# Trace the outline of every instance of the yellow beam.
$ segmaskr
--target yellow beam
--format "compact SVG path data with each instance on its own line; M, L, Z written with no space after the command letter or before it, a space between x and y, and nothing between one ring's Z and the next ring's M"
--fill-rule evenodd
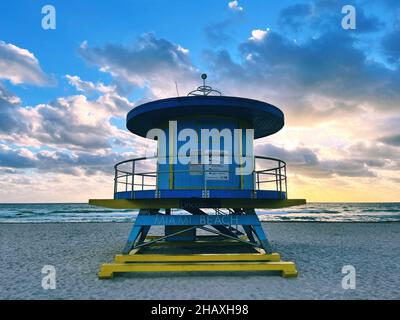
M181 208L181 203L180 199L133 199L129 200L125 199L90 199L88 204L115 209L146 209L169 208ZM302 205L306 203L306 199L286 199L276 200L256 199L206 199L211 200L210 204L212 208L251 208L268 209L281 208L293 206ZM197 202L195 198L193 202ZM205 199L197 199L201 201ZM211 202L215 200L215 203ZM206 206L202 207L206 209Z
M226 272L247 271L280 271L284 277L293 277L297 276L297 272L295 264L292 262L247 262L225 263L123 263L103 264L98 275L100 279L112 278L114 273L135 272L215 272L222 271Z
M162 254L142 254L120 255L115 255L115 263L138 262L202 262L209 261L207 262L215 261L213 262L220 261L222 262L227 261L276 261L274 262L280 261L280 255L277 253L268 254L252 253L246 253L242 254L188 254L184 255Z

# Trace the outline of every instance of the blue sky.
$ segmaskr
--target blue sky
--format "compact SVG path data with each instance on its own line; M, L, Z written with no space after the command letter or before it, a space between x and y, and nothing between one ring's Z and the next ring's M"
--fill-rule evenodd
M78 74L90 81L108 81L110 77L87 65L77 53L77 49L84 40L93 46L100 46L110 43L128 44L144 33L153 32L160 38L164 38L190 49L193 62L202 70L208 70L202 58L202 51L210 47L204 30L209 26L232 18L232 23L229 27L233 40L239 41L248 37L249 33L256 28L264 29L268 28L277 29L276 18L281 10L292 1L251 1L251 6L246 6L246 15L239 15L227 9L227 1L207 1L201 4L196 1L96 1L96 5L89 1L52 1L57 13L57 30L46 31L41 28L41 8L51 2L45 1L17 1L3 1L0 27L2 40L30 50L40 62L43 70L55 77L60 84L53 87L33 88L25 84L23 88L13 88L27 105L49 101L70 90L63 76L67 74ZM235 53L235 42L223 43Z
M87 197L111 197L110 169L115 161L142 154L147 146L146 142L134 137L125 130L124 121L126 112L141 102L175 95L175 80L182 95L198 85L200 72L208 72L210 83L228 95L244 96L274 103L286 113L286 128L276 135L258 141L256 150L274 156L286 157L290 165L292 194L313 200L336 201L361 201L371 199L378 201L394 201L399 198L400 138L400 0L349 1L340 0L218 1L42 1L17 0L1 2L0 8L0 174L4 177L0 201L85 201ZM49 3L56 8L57 30L45 30L41 28L42 7ZM356 7L357 26L356 30L343 30L341 9L346 3ZM30 196L9 196L9 188L24 190L24 184L39 185ZM368 186L379 187L386 191L381 195L375 195ZM64 189L62 193L53 192L48 183Z

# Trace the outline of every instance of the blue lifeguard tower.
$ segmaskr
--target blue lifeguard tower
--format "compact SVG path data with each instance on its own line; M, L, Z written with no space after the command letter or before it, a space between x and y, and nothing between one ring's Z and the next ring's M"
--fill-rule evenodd
M305 199L288 199L286 169L286 163L282 160L253 154L253 140L274 134L284 126L284 114L279 108L267 103L251 99L225 96L205 84L206 76L202 74L203 85L185 96L154 101L137 106L127 114L127 129L139 136L158 140L158 149L155 155L123 161L115 165L114 199L89 199L90 204L112 208L140 209L121 254L116 255L114 263L101 265L99 278L111 278L115 272L250 271L280 271L283 276L297 276L297 271L294 263L281 261L279 253L274 253L254 209L279 208L305 204ZM156 235L148 235L152 227L163 233Z

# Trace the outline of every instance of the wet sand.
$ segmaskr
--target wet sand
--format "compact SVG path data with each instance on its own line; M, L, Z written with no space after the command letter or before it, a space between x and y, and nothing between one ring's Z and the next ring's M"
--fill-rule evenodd
M131 225L126 223L42 223L40 224L0 224L0 299L400 299L400 223L264 223L263 226L269 237L274 250L282 255L282 260L295 261L299 272L299 277L287 279L274 275L256 273L222 274L193 274L189 273L169 274L156 274L118 275L111 280L98 280L97 274L100 263L111 262L115 254L119 253L129 233ZM56 269L56 290L44 290L41 285L43 275L41 271L44 265L53 265ZM343 275L341 271L344 265L353 265L356 269L356 289L344 290L341 285Z

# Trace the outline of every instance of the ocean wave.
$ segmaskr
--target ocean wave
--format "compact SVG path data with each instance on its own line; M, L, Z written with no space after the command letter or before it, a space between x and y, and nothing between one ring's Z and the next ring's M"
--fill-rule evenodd
M267 212L271 212L271 214L277 214L275 213L286 214L325 214L323 213L332 214L338 214L342 212L340 211L335 210L319 209L313 209L291 210L287 210L275 211L276 209L270 211L266 210Z
M392 213L396 212L400 213L400 208L398 209L364 209L360 211L362 212L366 212L371 213L376 212L380 213L379 212L385 213L387 212Z
M110 210L92 209L79 209L77 210L57 210L49 211L48 214L61 214L65 213L70 214L89 213L93 214L98 213L114 213L118 212L123 213L132 213L133 210L120 210L122 209Z
M285 209L257 210L257 213L261 221L266 222L277 221L285 222L289 221L300 222L400 222L400 204L386 204L382 203L378 204L364 203L355 204L343 203L309 203L309 204ZM50 222L54 223L61 222L126 222L133 221L139 210L125 209L110 209L106 208L92 207L87 204L0 204L0 223L46 223ZM184 211L178 209L173 212L179 214L188 214ZM208 214L213 210L205 210Z

